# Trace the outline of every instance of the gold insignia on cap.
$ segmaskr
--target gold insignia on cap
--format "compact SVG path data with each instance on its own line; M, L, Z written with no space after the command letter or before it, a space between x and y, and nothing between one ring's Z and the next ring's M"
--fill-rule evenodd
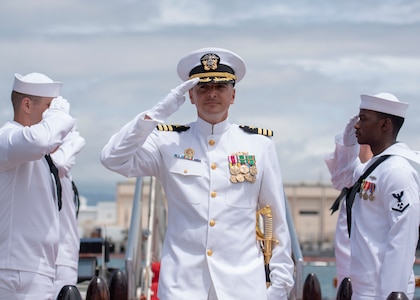
M199 83L208 83L212 82L217 83L232 83L236 81L236 77L233 69L230 65L221 63L221 57L214 53L207 53L202 55L200 59L201 64L195 67L190 71L189 76L190 79L196 78L200 79Z
M203 66L205 71L214 70L216 70L218 67L220 61L220 57L217 55L213 53L209 53L204 55L201 57L201 63Z
M232 74L225 72L206 72L204 73L198 73L190 76L190 79L196 78L200 78L199 82L203 83L212 82L222 83L234 81L236 80L236 76Z

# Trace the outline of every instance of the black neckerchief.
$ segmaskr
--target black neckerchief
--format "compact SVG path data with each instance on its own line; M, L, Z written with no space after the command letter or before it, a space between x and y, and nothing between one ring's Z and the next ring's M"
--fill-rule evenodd
M57 168L53 162L50 155L48 154L44 156L47 161L50 169L50 171L54 177L56 185L58 206L59 211L61 210L62 206L62 189L61 182L59 177L59 173Z

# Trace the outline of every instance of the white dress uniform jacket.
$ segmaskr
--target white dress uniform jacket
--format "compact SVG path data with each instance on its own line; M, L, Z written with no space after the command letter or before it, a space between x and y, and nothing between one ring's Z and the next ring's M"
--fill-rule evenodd
M341 246L341 256L336 257L337 261L342 260L350 261L349 269L353 290L353 299L386 299L389 294L394 291L402 291L412 300L414 292L414 278L413 267L417 243L420 218L419 199L419 191L420 181L417 173L408 161L420 162L420 158L403 143L396 143L380 154L376 155L361 168L356 164L353 173L349 167L346 175L344 175L340 166L348 166L357 161L358 147L340 147L341 151L336 151L327 164L331 172L334 186L338 188L340 180L342 185L346 181L342 179L352 177L352 182L348 186L354 183L369 166L380 156L390 154L391 156L374 169L372 173L367 177L361 199L357 193L352 210L352 219L350 244L350 249L345 249L348 238L347 226L341 226L340 230L336 232L336 238ZM340 212L339 221L342 225L346 223L346 214ZM340 210L345 210L345 205L341 205ZM341 171L341 179L336 177ZM349 158L353 157L353 161Z
M0 252L0 269L8 269L34 272L54 278L59 234L58 217L58 210L55 183L44 155L52 151L61 144L61 140L73 127L74 119L66 114L57 113L32 126L24 126L11 120L0 128L0 191Z
M248 299L252 300L267 299L263 255L256 241L256 211L258 206L271 205L273 213L274 235L280 242L274 249L270 265L272 286L280 299L287 299L287 295L293 285L293 262L290 257L291 248L288 228L285 216L285 207L282 183L275 147L271 139L265 136L247 133L227 120L216 125L212 125L200 119L189 125L190 129L184 132L164 132L155 130L157 122L144 119L145 113L141 113L112 137L101 153L101 161L107 168L128 177L145 176L156 176L164 186L168 204L168 226L162 253L158 295L161 300L174 299L207 299L210 287L212 283L219 299ZM237 152L246 152L250 155L255 155L257 169L256 182L231 183L230 179L228 156ZM174 157L183 153L188 148L193 148L196 161Z

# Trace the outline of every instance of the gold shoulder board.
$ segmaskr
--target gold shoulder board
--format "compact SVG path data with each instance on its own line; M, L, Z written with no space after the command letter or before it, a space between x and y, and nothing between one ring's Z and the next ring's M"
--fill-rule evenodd
M266 129L254 127L242 125L238 126L245 131L249 133L258 134L270 137L274 136L273 135L273 131L268 129Z
M160 124L159 124L156 127L157 130L162 131L170 131L179 132L186 131L190 128L189 126L179 125Z

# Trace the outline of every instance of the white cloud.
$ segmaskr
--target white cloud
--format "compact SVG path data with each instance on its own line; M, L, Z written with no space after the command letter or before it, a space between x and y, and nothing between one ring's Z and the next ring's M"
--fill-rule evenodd
M420 56L415 57L397 56L380 56L358 55L356 56L344 56L313 60L308 59L286 60L277 60L275 63L282 67L285 66L296 66L306 72L310 72L319 73L333 80L340 81L358 81L362 82L367 80L369 81L378 77L378 75L384 74L385 79L389 81L397 80L403 75L408 78L416 78L420 77Z
M285 181L291 182L330 180L322 156L334 147L333 139L351 116L357 113L360 93L390 91L411 104L406 122L401 133L401 139L416 149L420 149L418 130L420 123L420 86L418 82L420 66L420 45L418 38L420 23L420 3L413 1L316 1L268 1L216 0L211 2L193 1L85 0L17 0L0 2L1 49L2 67L0 74L0 98L4 100L0 117L2 122L11 118L10 89L14 73L43 72L64 83L63 94L71 103L71 113L77 118L80 132L87 139L87 144L78 157L72 176L83 185L113 187L122 177L105 169L99 162L99 153L110 136L138 113L151 107L180 82L176 74L178 59L193 49L209 46L218 46L234 50L246 60L248 74L237 86L237 99L230 113L233 122L273 129ZM187 102L168 122L185 123L195 119L195 108Z

